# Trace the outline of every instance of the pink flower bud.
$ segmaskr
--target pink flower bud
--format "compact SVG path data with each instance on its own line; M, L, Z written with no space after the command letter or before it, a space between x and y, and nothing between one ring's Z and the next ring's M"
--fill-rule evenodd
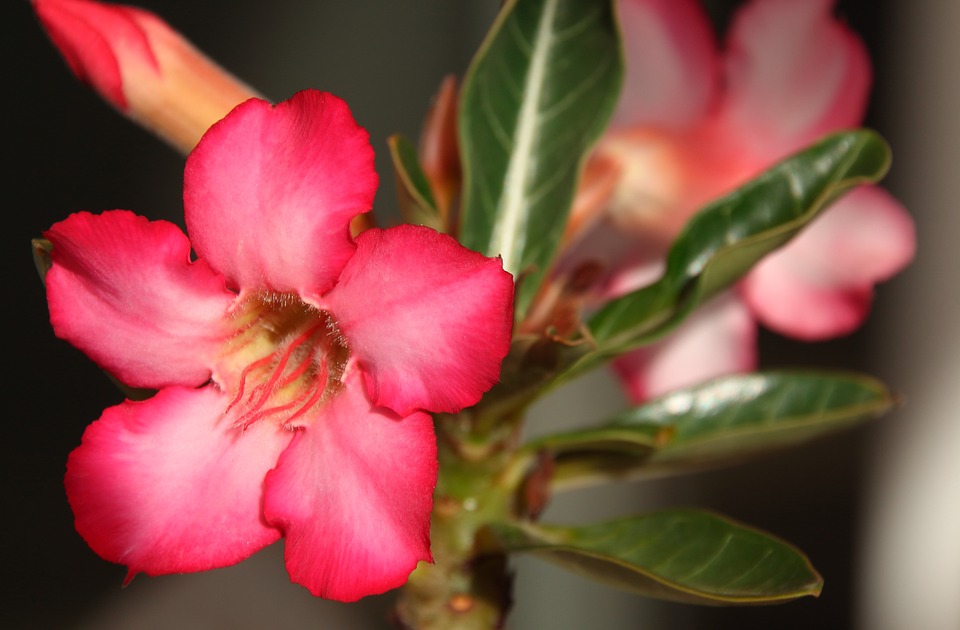
M233 107L257 94L215 64L154 14L132 7L103 4L86 0L33 0L33 6L46 31L78 78L94 87L109 103L183 152L189 152L208 128L227 114Z

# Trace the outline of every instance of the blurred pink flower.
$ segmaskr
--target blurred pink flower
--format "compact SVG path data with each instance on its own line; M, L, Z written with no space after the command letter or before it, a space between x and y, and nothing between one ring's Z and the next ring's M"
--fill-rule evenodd
M872 74L863 43L832 15L833 0L751 0L736 13L729 30L724 53L719 52L711 25L696 0L619 0L627 67L623 94L611 126L588 165L573 213L571 259L601 262L609 271L606 295L620 295L656 279L671 241L696 210L827 133L861 124ZM761 262L731 293L699 312L667 338L618 361L615 367L631 397L637 401L721 374L754 369L756 361L756 321L783 334L808 341L846 334L861 324L869 310L874 284L893 276L912 259L915 245L913 222L899 203L880 187L862 186L839 200L804 233Z
M511 335L513 281L498 261L467 250L450 237L419 226L371 229L351 239L349 220L371 207L377 183L368 137L339 98L308 90L274 107L256 98L245 102L210 129L187 159L184 180L185 217L190 240L173 223L150 221L126 211L75 214L48 230L53 262L46 279L51 320L57 335L73 343L125 384L160 390L151 399L112 406L88 428L67 462L66 489L79 532L98 555L129 567L128 576L196 571L235 564L284 535L286 564L292 580L320 596L347 601L400 586L420 560L430 560L429 527L438 460L430 412L453 412L477 402L497 378Z

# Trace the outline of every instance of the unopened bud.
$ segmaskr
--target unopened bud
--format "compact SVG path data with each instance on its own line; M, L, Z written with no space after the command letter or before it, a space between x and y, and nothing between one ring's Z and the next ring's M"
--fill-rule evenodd
M154 14L133 7L103 4L86 0L33 0L33 6L46 31L76 75L95 89L113 106L183 152L189 152L208 128L227 114L233 107L257 94L214 63Z

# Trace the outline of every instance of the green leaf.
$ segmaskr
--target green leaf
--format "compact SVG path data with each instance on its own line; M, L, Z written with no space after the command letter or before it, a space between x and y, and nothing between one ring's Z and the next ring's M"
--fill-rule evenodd
M732 463L746 458L809 441L888 411L896 403L887 388L877 380L857 374L820 372L770 372L720 378L692 388L671 393L619 415L601 427L541 439L524 447L527 453L545 449L556 454L553 484L554 492L620 478L672 473ZM656 435L669 436L642 452L637 447L637 442ZM604 453L600 453L593 443L604 437Z
M818 596L822 587L822 579L803 554L788 544L759 531L710 513L692 510L669 510L583 527L563 527L529 524L497 524L489 526L489 531L500 545L508 551L527 552L602 582L650 597L697 604L768 604L782 602L809 595Z
M711 465L806 442L889 411L895 403L893 396L883 383L865 375L821 373L762 373L722 378L688 391L671 394L617 417L614 424L650 431L652 426L671 426L675 432L672 439L653 455L647 465L653 467L685 467Z
M880 136L867 129L831 135L809 148L782 162L734 192L711 204L691 220L674 243L668 255L665 275L654 284L610 302L587 323L598 349L572 371L578 373L606 359L650 342L672 330L694 309L710 297L737 281L764 256L785 244L840 195L859 184L877 181L887 170L890 159L889 148Z
M610 0L508 0L472 63L462 86L459 126L464 182L461 241L468 247L492 256L502 256L506 270L522 278L517 295L517 317L522 317L551 262L562 236L585 154L604 127L616 100L622 77L621 47Z
M429 182L420 165L416 148L406 137L396 134L387 139L395 174L400 208L406 223L425 225L442 232L447 229L438 211Z

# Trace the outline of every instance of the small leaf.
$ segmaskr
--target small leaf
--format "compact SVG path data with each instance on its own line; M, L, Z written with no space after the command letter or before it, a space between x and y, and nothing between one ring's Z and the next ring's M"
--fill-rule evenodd
M546 448L559 443L553 485L554 492L615 479L648 475L660 475L732 463L767 452L806 442L884 413L893 406L894 400L887 388L877 380L857 374L820 372L770 372L723 377L692 388L673 392L615 417L603 427L540 439L524 449ZM645 452L639 452L635 443L658 432L669 432L669 438ZM590 436L608 436L604 454L598 454ZM612 438L623 435L619 442Z
M708 206L691 220L674 243L668 255L665 275L654 284L610 302L588 321L590 333L598 348L570 372L578 373L604 360L650 342L672 330L694 309L710 297L737 281L764 256L785 244L840 195L859 184L876 181L888 170L889 148L880 136L868 129L835 134L782 162L737 190Z
M620 43L610 0L508 0L472 63L462 87L460 113L460 142L464 180L461 241L468 247L491 256L501 256L506 270L523 279L518 288L517 317L521 319L553 258L562 236L585 154L604 127L616 100L622 77Z
M32 249L35 266L42 281L45 282L45 278L47 273L52 266L52 261L51 257L53 249L53 245L49 240L41 238L32 239Z
M411 142L397 133L387 139L395 174L400 209L406 223L424 225L443 232L446 227L438 210L428 181L419 163L416 149Z
M602 582L650 597L697 604L767 604L783 602L809 595L818 596L822 587L822 579L803 554L788 544L759 531L710 513L692 510L670 510L582 527L563 527L529 524L497 524L489 526L489 531L505 550L527 552Z

